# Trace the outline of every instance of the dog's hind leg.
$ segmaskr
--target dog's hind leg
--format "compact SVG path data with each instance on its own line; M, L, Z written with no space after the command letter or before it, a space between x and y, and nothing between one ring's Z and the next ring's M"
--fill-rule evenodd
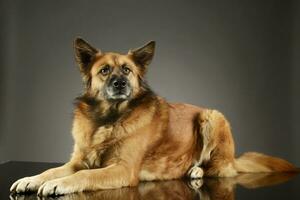
M207 111L202 112L201 114L200 112L195 121L195 127L197 127L198 137L197 137L199 141L197 141L201 143L201 152L199 157L194 163L188 172L188 176L191 178L201 178L204 174L203 170L201 167L203 161L206 162L210 159L210 155L215 146L214 138L214 135L211 116L212 111Z
M201 151L200 155L198 159L193 165L188 172L188 176L192 178L200 178L204 175L205 176L217 176L221 177L228 176L235 176L237 173L233 166L234 160L234 145L229 124L223 115L219 112L215 110L205 110L199 114L195 123L198 123L198 130L199 137L198 139L201 144Z

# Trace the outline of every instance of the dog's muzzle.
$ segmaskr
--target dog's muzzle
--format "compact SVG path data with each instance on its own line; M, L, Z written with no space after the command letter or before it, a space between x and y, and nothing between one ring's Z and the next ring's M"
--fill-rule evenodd
M119 100L123 100L128 99L131 93L131 88L129 82L127 78L122 76L115 76L111 78L107 87L106 90L107 95L108 99Z
M115 90L121 91L126 88L127 84L127 80L123 78L115 78L117 79L113 80L112 85L113 86Z

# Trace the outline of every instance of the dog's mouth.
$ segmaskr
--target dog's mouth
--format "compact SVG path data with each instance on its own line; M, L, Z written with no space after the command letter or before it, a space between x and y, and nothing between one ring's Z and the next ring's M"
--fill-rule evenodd
M111 98L116 100L118 99L122 100L121 99L125 100L129 98L130 95L124 92L119 92L115 93L115 94L111 96Z
M108 100L125 100L129 99L131 94L131 90L126 88L126 89L119 90L115 90L108 87L106 90L106 96Z

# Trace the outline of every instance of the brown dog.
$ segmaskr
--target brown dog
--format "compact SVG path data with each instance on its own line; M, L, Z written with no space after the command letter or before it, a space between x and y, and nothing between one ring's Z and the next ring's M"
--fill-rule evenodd
M76 99L74 114L74 120L72 133L75 141L74 151L69 162L60 167L48 170L38 175L21 179L15 182L11 188L12 192L38 191L38 195L57 195L82 191L90 191L102 189L118 188L128 186L136 186L140 180L164 180L180 178L186 175L192 178L200 178L206 176L228 177L236 175L240 172L262 172L297 171L293 165L284 160L257 153L247 153L235 160L234 155L234 144L229 123L221 113L215 110L201 108L191 105L179 103L168 103L162 98L154 94L148 86L144 78L148 66L153 58L155 46L155 42L151 41L142 47L131 51L125 55L110 52L104 53L96 49L78 37L75 42L76 59L79 65L86 89L83 95Z

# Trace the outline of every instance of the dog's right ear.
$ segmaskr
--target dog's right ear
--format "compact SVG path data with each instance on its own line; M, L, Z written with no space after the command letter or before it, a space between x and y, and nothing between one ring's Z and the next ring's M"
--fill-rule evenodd
M91 62L94 60L96 54L99 53L100 53L100 51L93 47L87 42L81 38L77 38L74 40L75 58L79 66L80 70L81 73L86 76L89 73L90 67Z

